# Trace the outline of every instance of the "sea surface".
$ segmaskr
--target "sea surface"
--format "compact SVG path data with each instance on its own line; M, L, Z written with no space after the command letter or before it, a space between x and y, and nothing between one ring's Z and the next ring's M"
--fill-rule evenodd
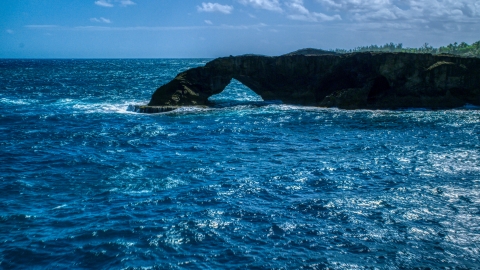
M206 109L186 109L160 114L140 114L128 110L129 105L147 103L155 89L188 68L204 65L210 59L48 60L5 60L0 60L0 269L413 269L480 269L480 109L471 106L452 110L343 110L285 105L280 102L266 102L237 81L233 81L222 93L211 98L212 106Z

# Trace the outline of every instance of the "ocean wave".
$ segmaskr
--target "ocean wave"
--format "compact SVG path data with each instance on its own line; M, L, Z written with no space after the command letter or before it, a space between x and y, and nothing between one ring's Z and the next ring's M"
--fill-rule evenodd
M128 110L129 105L133 103L139 103L134 101L126 101L119 103L109 103L105 102L97 103L92 103L76 102L72 101L68 103L67 107L70 107L75 110L85 113L100 113L131 114L136 113Z
M480 265L479 216L480 111L469 107L449 110L349 110L289 105L246 98L241 86L232 85L210 108L186 107L162 114L140 114L127 110L129 104L146 104L154 89L172 78L179 69L202 64L203 60L134 59L127 60L21 60L19 68L10 72L26 76L34 69L38 78L49 78L44 81L12 80L0 98L0 206L0 267L9 268L208 268L341 269L388 268L449 268L476 269Z
M1 98L0 101L1 104L10 105L30 105L36 103L38 103L38 100L32 99L17 99Z

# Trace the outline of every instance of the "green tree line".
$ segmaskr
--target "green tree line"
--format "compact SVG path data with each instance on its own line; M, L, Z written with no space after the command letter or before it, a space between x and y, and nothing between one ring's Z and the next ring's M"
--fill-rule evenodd
M348 50L342 49L336 49L332 51L339 53L366 52L401 52L416 53L447 54L451 54L470 57L480 57L480 40L471 44L464 42L459 43L455 42L446 46L435 48L426 43L422 47L418 48L409 48L403 47L403 43L398 43L396 44L392 42L381 45L360 46L353 49Z

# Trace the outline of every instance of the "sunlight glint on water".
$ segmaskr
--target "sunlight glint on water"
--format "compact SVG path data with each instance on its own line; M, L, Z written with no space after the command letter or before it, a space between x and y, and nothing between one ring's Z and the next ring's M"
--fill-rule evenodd
M0 60L0 268L134 268L147 267L170 268L256 268L360 269L372 267L384 269L415 268L479 268L480 238L480 112L477 107L443 111L415 110L383 111L325 109L266 102L238 82L233 80L224 92L211 98L212 106L206 109L184 109L162 114L147 115L126 111L129 104L146 104L154 90L188 68L205 64L208 60Z

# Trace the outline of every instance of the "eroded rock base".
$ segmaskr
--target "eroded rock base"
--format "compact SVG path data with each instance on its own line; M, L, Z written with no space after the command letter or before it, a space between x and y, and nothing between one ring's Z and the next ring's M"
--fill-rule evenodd
M141 113L149 113L147 114L161 113L168 112L176 110L186 106L159 106L139 105L129 105L127 109L129 111L131 111ZM190 107L207 108L207 106L187 106Z

